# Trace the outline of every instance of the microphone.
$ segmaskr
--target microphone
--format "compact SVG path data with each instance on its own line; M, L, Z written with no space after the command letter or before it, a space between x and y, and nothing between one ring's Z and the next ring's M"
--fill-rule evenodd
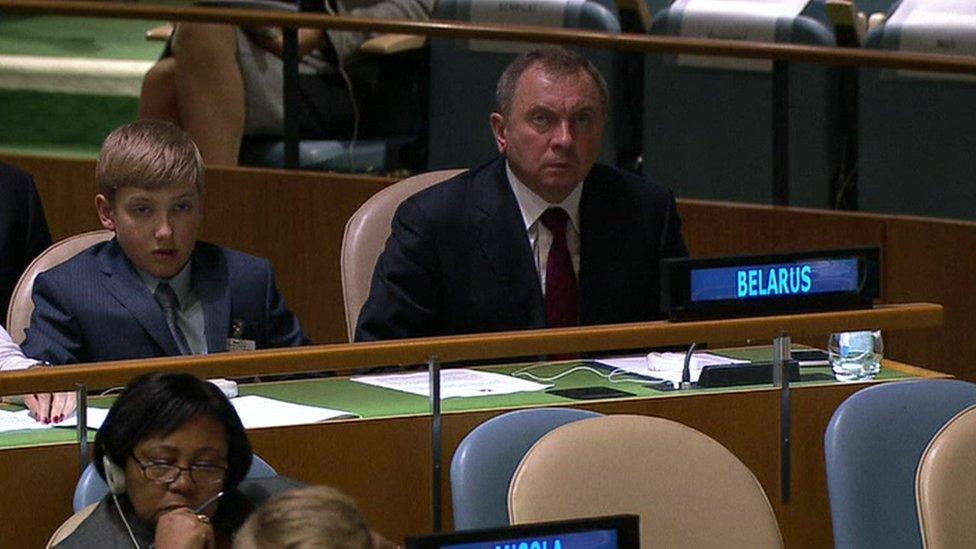
M682 373L680 388L684 389L691 388L690 373L690 367L692 356L698 345L696 342L692 342L685 356Z

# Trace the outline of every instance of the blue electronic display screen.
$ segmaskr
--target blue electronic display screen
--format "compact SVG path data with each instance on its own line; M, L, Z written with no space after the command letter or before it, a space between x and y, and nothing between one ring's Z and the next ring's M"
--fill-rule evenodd
M799 260L789 263L767 264L715 268L695 269L691 271L691 302L757 299L858 291L860 283L857 258L823 259Z
M513 539L443 545L440 549L618 549L617 531L613 529L601 529L588 531Z

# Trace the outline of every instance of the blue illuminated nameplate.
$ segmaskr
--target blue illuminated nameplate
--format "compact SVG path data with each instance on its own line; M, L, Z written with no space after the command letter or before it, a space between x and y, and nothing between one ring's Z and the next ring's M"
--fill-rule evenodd
M830 293L858 292L861 284L856 257L855 258L825 259L800 260L790 263L765 264L715 268L692 269L691 274L691 302L762 299L767 298L812 295Z
M443 545L441 549L572 549L576 548L599 549L618 549L617 530L609 529L567 533L563 534L506 540L499 540Z

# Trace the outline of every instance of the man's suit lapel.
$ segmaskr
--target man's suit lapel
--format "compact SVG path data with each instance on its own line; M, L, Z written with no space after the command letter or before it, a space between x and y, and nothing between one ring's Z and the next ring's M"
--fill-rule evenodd
M524 305L531 308L531 319L534 326L545 327L545 315L541 289L523 221L517 201L508 183L504 158L500 158L479 173L472 187L473 197L471 202L477 205L475 222L479 228L479 242L493 269L495 278L512 290L512 295L532 295L532 302Z
M622 252L616 244L625 242L622 230L628 224L616 218L622 211L615 204L615 194L609 184L591 171L584 185L580 203L580 239L581 243L579 283L580 291L580 324L592 323L597 309L613 308L617 301L621 280L628 275L620 272L612 266L620 263L618 256Z
M204 311L206 338L209 353L221 352L226 351L227 346L228 328L231 324L231 305L227 265L217 248L203 248L204 245L198 244L193 257L193 286L198 298L201 302Z
M117 240L113 239L99 252L97 259L100 269L104 276L104 285L107 290L138 322L167 355L179 355L180 351L167 325L164 314L144 283L119 246Z

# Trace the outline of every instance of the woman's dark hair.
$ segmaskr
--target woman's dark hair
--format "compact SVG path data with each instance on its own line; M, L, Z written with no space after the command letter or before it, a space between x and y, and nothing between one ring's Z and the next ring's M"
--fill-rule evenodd
M167 436L192 419L202 416L211 418L223 427L226 434L228 450L228 470L224 485L225 489L234 489L244 478L252 461L252 449L240 419L227 397L214 385L189 374L177 373L153 373L141 376L131 381L113 405L95 437L94 463L99 475L104 479L103 455L123 469L128 458L139 443L149 438Z

